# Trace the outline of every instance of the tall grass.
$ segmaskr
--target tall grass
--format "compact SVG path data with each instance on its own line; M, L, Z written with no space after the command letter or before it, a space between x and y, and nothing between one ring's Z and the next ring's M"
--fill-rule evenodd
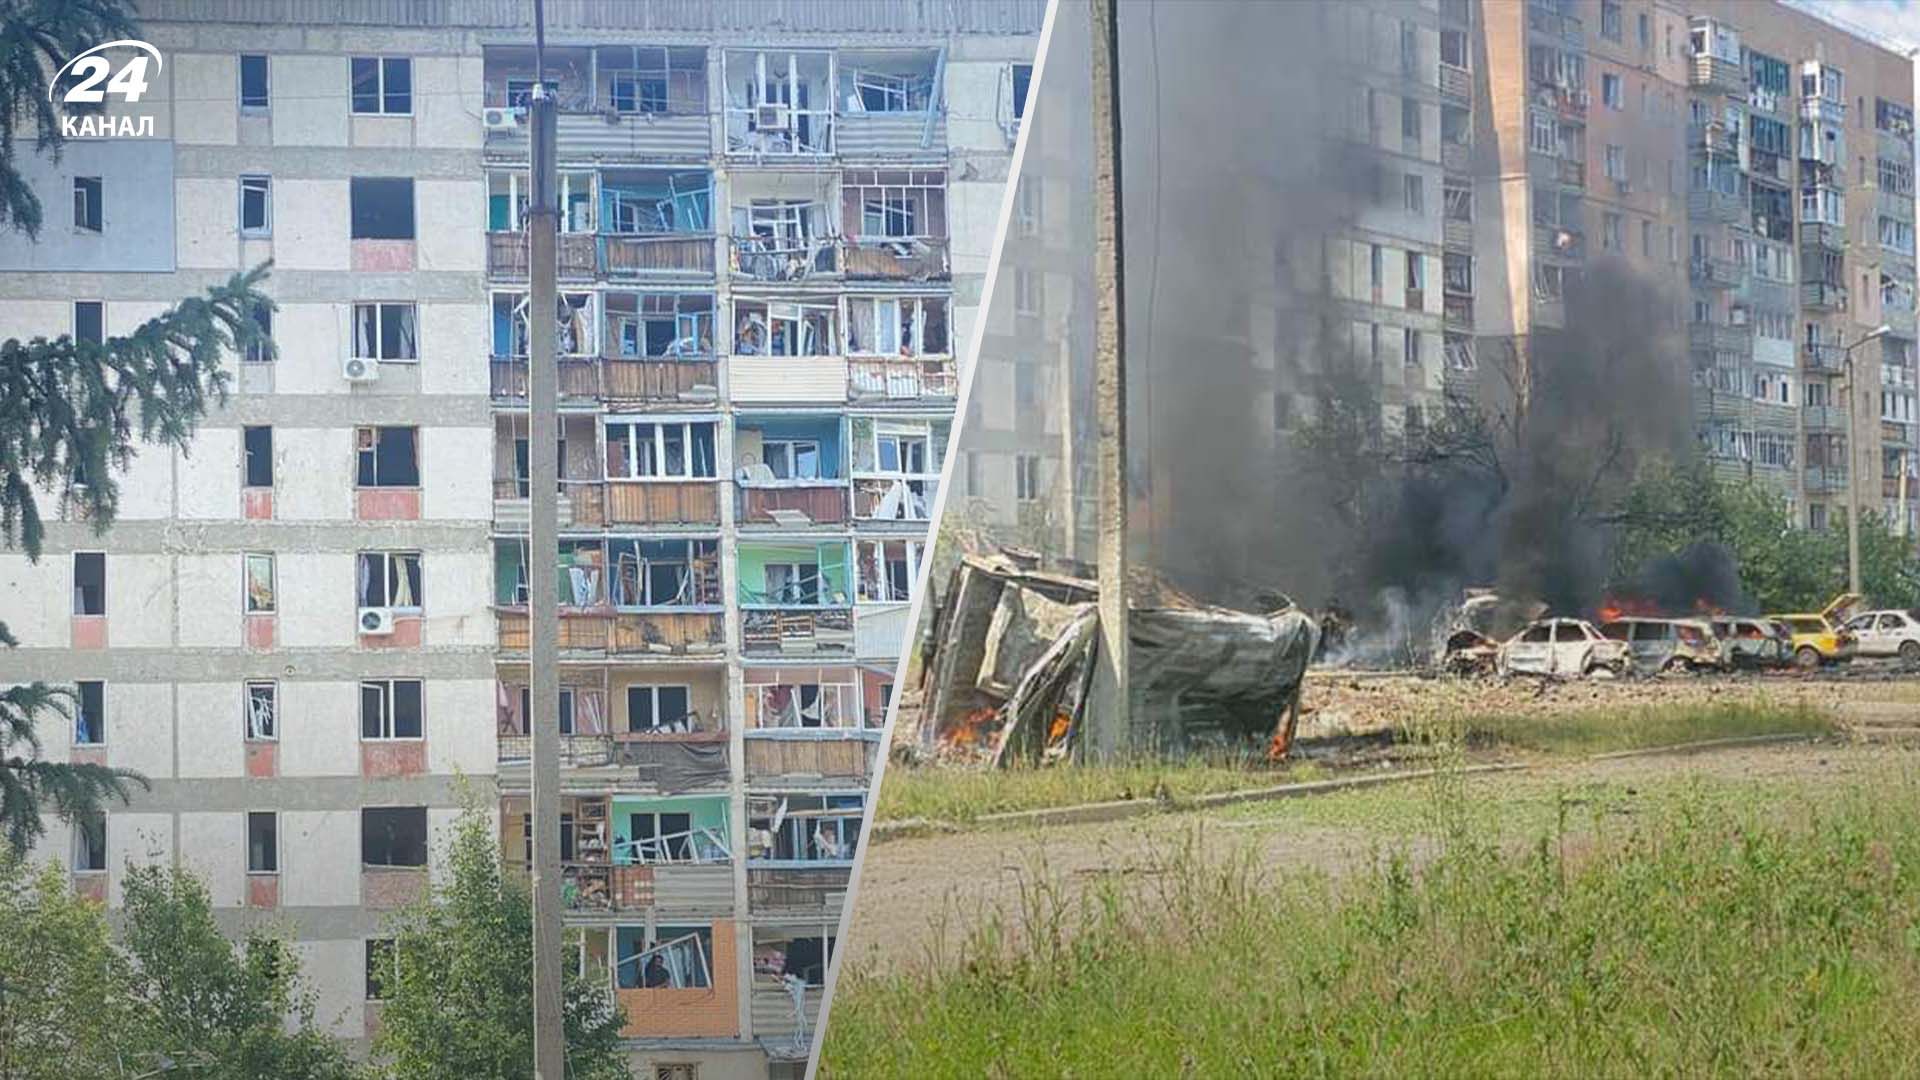
M1493 745L1557 755L1583 755L1678 745L1685 743L1767 735L1824 735L1838 731L1838 723L1828 714L1805 704L1737 702L1720 704L1683 704L1569 712L1548 715L1524 714L1471 715L1460 720L1440 720L1428 732L1472 747Z
M1728 801L1690 785L1653 795L1625 823L1563 802L1553 822L1522 846L1487 842L1461 781L1451 777L1432 786L1433 847L1419 864L1391 851L1338 885L1319 875L1262 872L1246 859L1178 843L1146 884L1069 896L1037 877L1015 912L972 933L956 962L867 977L850 970L836 992L822 1076L1378 1076L1915 1075L1920 1067L1920 833L1920 773L1903 760L1831 790Z
M1321 774L1317 767L1304 763L1275 768L1262 760L1218 757L1187 762L1149 762L1107 765L1075 765L997 769L966 767L889 768L876 813L879 821L920 819L965 825L992 813L1116 800L1179 798L1313 778Z

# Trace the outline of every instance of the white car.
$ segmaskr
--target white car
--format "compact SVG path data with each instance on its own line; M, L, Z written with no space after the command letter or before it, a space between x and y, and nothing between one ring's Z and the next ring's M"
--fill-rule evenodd
M1496 667L1503 676L1516 673L1567 676L1590 675L1600 671L1623 674L1629 670L1632 660L1628 642L1607 639L1590 623L1582 619L1550 618L1533 621L1500 647Z
M1897 657L1910 666L1920 666L1920 615L1913 611L1884 609L1865 612L1853 617L1845 625L1857 638L1856 655L1864 657Z

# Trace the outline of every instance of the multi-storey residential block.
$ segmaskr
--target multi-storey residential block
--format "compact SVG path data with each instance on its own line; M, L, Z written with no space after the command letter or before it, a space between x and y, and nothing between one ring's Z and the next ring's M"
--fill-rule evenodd
M272 258L277 358L235 357L235 393L184 454L142 452L125 479L121 522L100 538L83 521L54 524L42 563L0 555L22 649L0 656L5 677L77 684L82 705L72 730L45 731L50 756L132 766L155 780L151 794L53 838L80 888L113 901L127 861L175 860L205 875L228 926L281 919L293 928L327 1022L361 1040L377 1029L385 916L427 888L462 777L497 806L507 860L527 859L527 252L520 226L529 181L523 103L534 82L530 8L459 2L422 11L380 3L216 5L174 0L143 6L144 33L169 60L147 99L162 121L153 140L70 143L61 158L22 157L54 219L39 241L0 248L0 335L113 335L239 269ZM776 31L753 3L549 3L547 77L560 96L560 305L561 422L561 696L567 925L625 1007L636 1076L761 1077L803 1070L951 426L960 346L973 323L1045 5L963 2L909 14L838 1L796 6Z

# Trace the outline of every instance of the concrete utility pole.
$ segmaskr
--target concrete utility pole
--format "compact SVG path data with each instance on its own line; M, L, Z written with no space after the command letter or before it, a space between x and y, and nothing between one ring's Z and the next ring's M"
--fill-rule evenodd
M537 1080L565 1080L565 1058L561 974L562 918L561 895L557 655L558 619L557 594L557 324L556 315L558 198L556 104L544 80L544 13L542 0L535 0L536 78L530 101L531 196L526 225L530 275L529 320L529 474L531 516L529 534L529 726L531 737L531 775L534 1004L534 1075Z
M1134 736L1130 689L1128 526L1129 494L1127 473L1123 237L1117 0L1091 0L1093 162L1095 193L1095 419L1098 444L1096 490L1098 509L1097 567L1100 638L1089 716L1088 748L1095 759L1111 759L1130 747Z
M1854 350L1891 332L1891 326L1881 325L1852 344L1844 346L1844 355L1847 389L1846 414L1849 470L1846 478L1848 497L1848 591L1853 594L1862 593L1859 538L1861 459L1856 431L1857 423L1855 415L1858 404L1854 362ZM1877 469L1865 470L1867 476L1879 474Z

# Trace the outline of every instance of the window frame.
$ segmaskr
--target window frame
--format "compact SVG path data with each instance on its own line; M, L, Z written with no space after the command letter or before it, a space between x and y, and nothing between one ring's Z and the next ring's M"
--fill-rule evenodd
M389 677L359 680L359 742L422 742L425 737L425 717L424 680L419 678ZM397 688L403 684L411 684L416 688L418 733L413 734L400 734L397 712ZM366 692L370 689L380 692L380 712L374 723L377 733L369 735Z
M243 613L249 615L272 615L277 613L277 561L273 552L249 551L242 554L242 587ZM267 592L262 606L256 606L257 602L252 586L255 579L255 565L265 565L267 577Z
M693 706L692 684L684 683L630 683L625 687L628 733L650 733L671 732L676 730L669 725L683 721L693 722L699 720L699 713ZM662 723L663 716L659 694L664 690L678 690L685 696L685 712ZM648 710L655 722L647 727L636 726L635 691L642 691L648 703Z
M100 176L77 176L72 177L73 208L72 227L75 232L98 236L104 233L104 178Z
M420 428L412 425L363 425L355 428L355 454L354 489L359 490L387 489L400 490L420 490L422 482ZM413 479L411 483L382 483L379 479L380 432L391 430L412 431L413 459ZM362 483L360 466L367 455L372 455L371 482ZM362 432L372 432L371 445L363 445Z
M348 90L350 116L414 116L414 97L416 93L412 56L377 54L349 55ZM370 109L361 109L357 99L361 96L356 85L356 66L364 62L373 63L375 73L374 95L377 107ZM389 108L391 94L387 87L389 64L404 64L407 72L406 105L404 109Z
M242 685L243 723L243 742L271 743L279 740L279 713L280 709L279 686L277 680L244 680ZM265 690L269 706L268 725L263 729L257 729L254 723L255 713L256 690ZM255 732L264 729L264 734Z
M281 871L279 855L279 812L272 810L249 810L244 814L244 842L247 864L247 875L252 876L278 876ZM271 832L267 839L269 846L262 861L271 865L256 867L254 826L257 819L265 818L270 824Z
M73 615L83 617L107 617L108 595L106 552L97 550L76 550L72 555L71 565L73 588ZM77 610L87 605L82 603L83 596L79 582L79 572L82 558L98 556L99 562L99 598L98 611Z
M424 553L418 549L375 549L355 552L355 573L356 607L383 607L404 614L417 614L424 610ZM384 602L377 604L363 604L359 595L359 570L369 559L378 560L381 578L380 586ZM393 603L397 583L404 579L404 560L412 559L414 571L409 587L413 590L412 603L404 605Z
M420 329L419 304L415 301L396 301L367 300L352 302L350 306L350 347L354 358L376 363L394 363L417 364L420 358ZM405 355L404 343L409 339L403 338L395 344L400 354L390 357L377 355L385 351L385 331L389 310L411 312L412 334L410 339L412 355ZM373 315L371 330L371 355L361 355L361 311L371 308Z
M269 53L243 53L238 55L236 65L236 105L243 113L254 114L268 112L271 107L271 63ZM257 104L249 101L246 86L247 61L256 58L260 61L262 89Z
M241 236L263 238L272 236L272 188L271 175L262 173L244 173L239 176L238 230ZM247 204L250 184L254 185L261 194L261 224L251 226L247 225Z
M107 743L107 726L106 722L107 696L106 679L82 679L75 681L72 744L77 747L104 747ZM96 710L87 708L87 687L97 687L98 701ZM91 737L83 740L80 736L82 722L90 717L93 723L89 733Z
M717 479L718 422L710 420L683 420L633 419L606 417L601 426L602 446L610 451L614 443L611 433L615 427L627 429L625 461L628 472L622 476L613 474L610 452L601 453L603 479L609 481L632 482L707 482ZM666 430L669 426L681 429L683 473L666 473ZM701 474L696 470L694 429L701 426L708 427L708 474ZM642 428L651 428L653 472L642 474L639 469L641 440L637 431Z
M70 311L70 332L75 344L86 344L103 345L108 338L107 327L107 304L104 299L86 298L76 298L72 303ZM99 335L97 339L82 337L80 331L80 314L82 307L89 304L99 312Z

